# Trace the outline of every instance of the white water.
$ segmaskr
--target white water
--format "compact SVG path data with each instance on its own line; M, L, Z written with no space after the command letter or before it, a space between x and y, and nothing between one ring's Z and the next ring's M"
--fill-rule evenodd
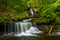
M35 27L30 27L30 28L27 32L34 34L41 33L42 33L44 32L39 30Z
M25 19L27 20L23 20L23 22L28 22L32 20L33 19Z
M9 35L12 35L17 37L26 36L38 36L35 34L42 33L44 32L37 29L39 28L33 26L31 22L29 22L26 20L25 22L25 20L22 22L15 22L14 24L14 28L12 24L11 22L11 26L8 26L8 33L7 32L6 29L6 24L5 27L5 35L6 33ZM14 29L14 32L13 30Z
M43 31L39 31L36 27L33 27L31 22L19 22L19 26L20 25L19 27L18 24L14 24L17 25L16 27L18 28L14 30L17 30L18 34L13 35L16 36L38 36L33 34L42 33L43 33ZM19 31L19 29L20 29L20 30ZM20 32L20 33L19 34L19 32Z
M32 17L34 14L33 9L31 7L29 11L31 14Z

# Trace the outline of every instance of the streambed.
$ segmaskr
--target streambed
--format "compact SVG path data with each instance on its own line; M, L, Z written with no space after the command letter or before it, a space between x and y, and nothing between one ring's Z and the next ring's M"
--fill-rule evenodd
M0 40L60 40L60 36L59 35L57 36L49 36L45 34L37 36L33 37L32 36L28 37L30 36L19 37L7 36L1 39Z

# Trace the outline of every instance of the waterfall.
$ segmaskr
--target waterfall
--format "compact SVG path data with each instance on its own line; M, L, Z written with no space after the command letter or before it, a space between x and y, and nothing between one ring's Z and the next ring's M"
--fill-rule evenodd
M18 33L19 33L19 23L15 23L15 32Z
M29 11L31 15L32 17L34 14L33 9L31 7Z
M26 20L22 21L24 22L19 22L15 23L15 34L17 32L18 33L13 36L36 36L38 35L34 35L38 33L42 33L44 32L37 29L39 28L34 27L31 22L29 22ZM20 25L20 26L19 27L19 25ZM17 30L18 31L16 31L16 30Z
M23 24L24 23L20 22L21 29L21 33L25 31L24 30Z
M7 33L7 28L8 30L8 34L10 35L17 36L21 37L19 36L38 36L34 34L42 33L44 32L37 29L39 28L37 28L35 23L33 26L31 22L28 22L32 20L33 19L26 19L28 20L24 20L21 22L14 22L14 27L12 21L9 25L8 23L8 29L6 23L5 25L5 33ZM29 10L31 14L32 17L34 14L33 9L31 7L30 10ZM13 30L14 30L14 31L13 32ZM11 35L11 33L12 33L12 34Z
M43 31L38 30L38 27L37 29L36 24L33 25L32 23L28 21L30 19L26 20L25 20L21 22L14 22L14 27L12 21L11 23L7 23L8 25L5 24L5 34L16 36L20 37L21 36L38 36L34 34L43 33ZM35 25L35 26L34 27L34 25ZM7 32L7 30L8 30L8 31ZM14 30L14 31L13 32L13 30Z

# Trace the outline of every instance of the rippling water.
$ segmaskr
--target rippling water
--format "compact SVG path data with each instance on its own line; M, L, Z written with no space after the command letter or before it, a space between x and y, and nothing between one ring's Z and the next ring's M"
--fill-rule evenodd
M0 40L60 40L60 35L56 36L48 36L47 33L43 33L45 34L38 34L38 36L26 36L18 37L8 36L1 38L0 36L1 39Z

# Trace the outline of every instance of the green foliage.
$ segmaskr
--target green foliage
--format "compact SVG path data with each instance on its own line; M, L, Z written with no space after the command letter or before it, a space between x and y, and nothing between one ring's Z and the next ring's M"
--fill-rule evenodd
M56 8L60 5L60 0L56 0L56 2L52 3L48 4L50 3L46 4L45 3L42 7L40 14L41 17L39 18L43 17L42 20L39 21L45 20L46 20L45 23L48 22L46 23L51 22L54 24L55 24L60 23L60 22L57 21L60 21L59 19L60 19L56 14L56 10L55 12ZM43 19L43 18L44 18L45 19ZM38 20L39 20L39 19L38 18ZM57 20L56 21L56 19L57 19ZM43 22L44 22L45 21L43 21ZM54 20L54 23L53 22Z
M24 19L29 17L29 14L27 10L30 6L31 7L33 8L35 13L40 15L39 16L38 18L34 18L34 21L38 23L50 23L50 22L54 24L60 23L60 13L59 15L60 11L59 12L60 8L60 0L0 0L0 22L9 21L16 21ZM57 10L58 10L58 11L57 12Z

